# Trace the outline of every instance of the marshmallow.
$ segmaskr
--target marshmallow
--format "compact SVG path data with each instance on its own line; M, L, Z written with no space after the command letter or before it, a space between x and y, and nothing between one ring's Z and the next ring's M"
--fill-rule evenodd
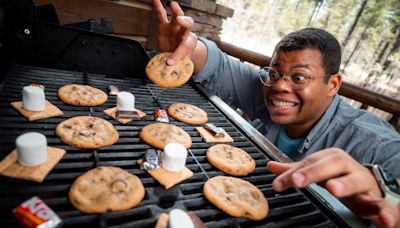
M181 170L185 167L187 152L186 148L181 144L177 143L170 143L165 146L164 151L162 154L161 160L161 164L164 169L171 172L177 172Z
M189 228L193 228L195 227L189 215L184 211L180 209L174 209L169 212L168 227L173 228L182 228L180 227Z
M23 89L22 96L22 100L23 108L30 111L43 111L45 108L45 97L44 90L41 88L37 86L24 86Z
M132 111L134 110L135 98L133 94L128 92L119 92L117 95L117 109L120 111Z
M16 141L16 145L18 157L18 160L21 165L28 166L33 166L40 165L47 160L47 142L46 138L43 134L34 132L28 132L30 133L25 133L17 137Z

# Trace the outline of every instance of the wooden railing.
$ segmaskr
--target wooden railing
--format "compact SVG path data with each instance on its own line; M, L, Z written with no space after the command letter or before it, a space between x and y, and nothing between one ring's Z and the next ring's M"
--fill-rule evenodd
M392 114L392 117L387 121L391 124L400 132L400 101L359 86L351 84L347 82L343 82L339 91L339 94L343 96L362 103L361 108L366 109L370 106L384 111ZM241 61L243 61L260 66L265 66L269 65L271 58L267 56L245 49L236 46L222 41L215 41L218 47L223 51L229 55L239 59Z

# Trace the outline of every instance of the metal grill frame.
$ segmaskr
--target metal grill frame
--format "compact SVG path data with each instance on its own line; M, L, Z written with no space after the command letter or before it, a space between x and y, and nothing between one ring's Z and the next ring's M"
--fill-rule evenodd
M15 220L11 218L11 209L31 196L38 195L63 219L65 227L86 225L98 227L130 227L135 226L150 227L154 226L159 213L175 208L194 211L209 227L248 227L265 226L278 227L301 226L326 227L346 226L345 222L334 213L315 200L311 201L308 195L297 189L291 189L281 193L274 192L271 185L274 175L268 172L265 167L267 160L282 160L282 154L269 142L261 146L253 142L258 140L257 131L244 123L242 119L235 116L234 111L216 97L205 95L205 89L193 84L185 85L181 88L165 90L150 84L141 78L118 79L96 74L14 65L11 70L0 91L1 103L0 120L2 138L0 142L0 153L1 159L11 151L16 137L26 131L37 131L46 134L49 145L66 149L67 153L42 184L4 177L0 177L0 199L2 203L0 217L9 218L0 222L4 226L16 226ZM193 141L190 155L187 160L187 167L195 173L192 178L168 190L163 189L153 178L135 164L135 160L142 158L145 149L152 148L136 137L141 127L153 122L152 111L160 107L159 100L167 106L171 102L182 102L191 103L205 110L209 115L209 119L225 129L235 140L234 145L247 151L256 161L256 170L251 174L242 178L256 185L268 199L270 206L269 216L260 223L241 218L232 218L208 202L202 195L202 186L208 177L225 174L209 165L205 157L206 148L212 145L204 143L199 135L194 129L197 125L191 125L176 121L170 117L172 123L182 128L189 133ZM146 197L136 208L121 212L113 212L103 215L90 215L79 213L68 201L67 192L74 179L89 169L104 165L118 166L140 177L146 189ZM100 107L76 107L67 105L57 98L56 89L67 83L78 83L91 85L104 90L108 84L117 84L123 90L132 92L136 98L136 107L148 113L144 120L124 125L103 115L102 110L115 106L115 97L109 96L109 101ZM53 134L57 123L74 116L88 114L106 119L115 125L121 136L115 145L94 150L79 149L64 144ZM64 116L29 122L10 106L9 102L20 99L19 91L23 85L37 83L46 85L46 98L65 112ZM239 126L250 129L250 132L244 131ZM152 93L158 97L159 101L153 98Z

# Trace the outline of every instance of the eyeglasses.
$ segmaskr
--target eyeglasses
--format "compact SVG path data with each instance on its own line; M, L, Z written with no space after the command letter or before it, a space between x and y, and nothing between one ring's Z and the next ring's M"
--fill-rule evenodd
M302 72L300 72L292 71L286 74L282 74L280 73L276 70L270 67L263 67L259 75L260 81L266 86L273 86L279 79L283 78L290 87L295 90L300 90L305 89L308 85L311 79L313 79L321 77L330 77L330 75L326 75L314 77L309 76Z

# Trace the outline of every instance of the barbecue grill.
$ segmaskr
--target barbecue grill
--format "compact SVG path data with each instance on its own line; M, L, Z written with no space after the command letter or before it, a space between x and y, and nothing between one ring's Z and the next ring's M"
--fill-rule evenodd
M162 89L147 80L144 72L145 66L149 58L145 50L135 41L23 19L8 21L6 37L3 47L10 54L6 56L11 63L4 67L5 76L0 88L0 159L4 158L15 146L16 137L26 132L36 131L44 134L47 138L49 146L66 149L67 153L49 174L42 184L0 176L0 227L18 227L17 221L11 216L12 209L22 202L33 196L40 196L61 218L65 227L154 227L160 213L176 208L194 212L208 227L349 227L353 224L363 225L364 223L355 217L345 218L329 203L329 196L322 196L312 187L302 190L292 188L280 193L273 191L271 183L275 176L267 171L265 167L268 160L287 161L287 157L280 152L249 124L242 119L226 104L199 85L190 82L179 88L169 89ZM176 102L186 102L197 106L208 112L209 122L224 128L235 141L232 145L247 151L256 161L256 171L241 179L249 181L260 189L267 198L270 208L269 215L263 221L252 221L242 218L234 218L221 211L205 199L202 192L203 185L211 177L225 174L210 165L205 157L206 151L211 145L203 141L193 125L183 123L170 118L170 122L185 130L191 136L193 143L187 159L187 167L195 174L191 178L167 190L136 164L150 146L141 141L138 136L142 127L153 122L153 110L165 107ZM70 204L68 198L69 188L76 178L88 170L99 166L117 166L138 176L144 184L146 193L143 201L136 207L122 212L112 212L102 215L81 213ZM73 83L89 85L106 91L107 85L116 85L123 91L134 93L136 100L135 106L148 115L139 121L134 121L124 125L106 116L102 111L115 106L116 97L111 95L106 103L98 107L76 107L65 104L57 96L58 87ZM57 124L67 119L79 115L89 115L103 118L111 122L120 134L119 140L112 146L96 149L80 149L65 144L54 134ZM21 100L21 88L30 84L41 84L45 86L46 99L63 111L65 115L36 121L29 122L10 106L10 102Z

